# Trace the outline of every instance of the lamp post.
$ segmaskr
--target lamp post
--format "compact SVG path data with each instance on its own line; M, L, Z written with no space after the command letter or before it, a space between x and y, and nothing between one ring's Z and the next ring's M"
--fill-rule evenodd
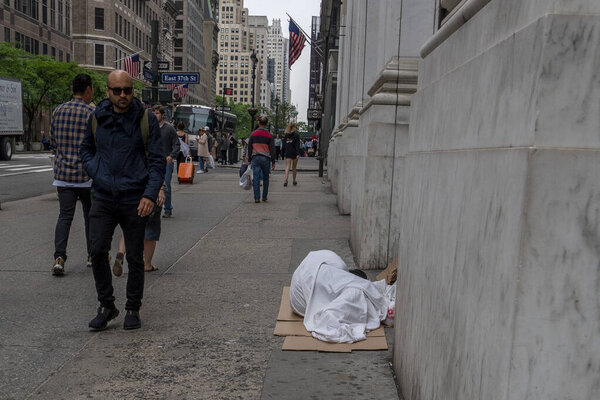
M276 136L279 132L278 117L278 107L280 103L280 101L278 97L276 97L274 101L274 102L276 109L275 128L275 134Z
M252 65L252 91L251 96L252 106L248 111L251 117L251 132L255 131L254 130L254 123L255 115L257 114L257 110L255 107L255 80L256 64L258 60L255 51L253 50L251 55Z

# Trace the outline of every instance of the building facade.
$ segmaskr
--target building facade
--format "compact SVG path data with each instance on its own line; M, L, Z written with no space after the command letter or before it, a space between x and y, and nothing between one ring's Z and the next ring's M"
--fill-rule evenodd
M19 47L32 54L45 55L59 61L69 62L73 60L73 48L71 40L72 20L72 1L68 0L3 0L0 4L0 35L4 42L16 43Z
M220 29L219 38L219 65L217 73L217 94L223 95L224 88L231 88L233 93L230 97L233 101L247 104L251 104L254 90L254 100L260 99L260 78L263 74L260 59L256 66L256 76L254 88L252 86L252 62L251 55L258 50L256 46L261 44L262 38L257 41L255 35L259 27L249 28L249 10L243 6L243 0L222 0L219 4L219 25Z
M319 99L321 79L322 53L322 42L320 38L320 30L321 20L319 16L312 16L311 33L311 42L310 65L309 88L308 100L307 117L308 125L312 127L314 132L320 131L321 111L321 103Z
M559 0L548 2L533 0L381 0L347 0L341 7L335 126L328 153L328 174L342 213L351 215L351 242L356 262L363 268L381 268L398 259L398 273L394 341L394 364L402 399L600 399L600 326L598 278L598 220L600 149L600 80L600 2L593 0Z
M77 1L77 6L73 8L72 36L75 61L84 67L104 72L108 72L114 69L123 69L123 62L126 57L137 54L141 61L151 61L151 20L159 20L159 39L158 54L159 60L168 62L173 65L174 48L173 43L176 11L175 1L167 0L143 1L139 0L123 0L108 2L101 2L90 0ZM136 79L143 79L141 73Z
M271 87L267 78L268 68L268 18L265 16L249 16L250 42L250 46L254 46L257 59L257 64L260 64L260 68L257 67L256 85L259 85L259 96L256 100L255 105L265 108L270 108L271 100ZM258 75L258 71L260 71L260 75Z
M281 19L273 19L272 23L269 27L268 48L268 57L273 59L273 70L274 98L278 99L282 102L290 102L289 93L290 95L290 89L288 55L288 40L282 36Z

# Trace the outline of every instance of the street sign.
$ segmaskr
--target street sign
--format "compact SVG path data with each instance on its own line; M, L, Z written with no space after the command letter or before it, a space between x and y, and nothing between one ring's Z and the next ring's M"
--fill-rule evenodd
M231 88L224 88L223 87L224 95L233 95L233 89Z
M218 106L214 108L216 109L214 110L219 111L231 111L231 107L229 106Z
M154 81L153 80L153 75L152 71L147 69L144 67L143 73L144 79L150 82Z
M167 61L158 61L158 70L169 70L169 62ZM152 62L150 61L145 61L144 64L144 68L150 70L152 70Z
M176 84L199 84L199 73L160 73L160 83L167 84L171 83Z

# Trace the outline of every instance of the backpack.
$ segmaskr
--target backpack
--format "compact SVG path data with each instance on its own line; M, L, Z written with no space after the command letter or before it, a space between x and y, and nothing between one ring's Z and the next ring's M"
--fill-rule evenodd
M146 155L148 158L148 151L147 142L149 134L149 124L148 109L144 114L140 122L140 126L142 133L142 138ZM98 122L94 113L92 116L92 131L94 139L94 143L96 143L96 134Z

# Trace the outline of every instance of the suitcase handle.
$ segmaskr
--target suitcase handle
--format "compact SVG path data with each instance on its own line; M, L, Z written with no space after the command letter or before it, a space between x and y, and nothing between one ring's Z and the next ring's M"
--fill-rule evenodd
M185 162L188 163L192 163L193 161L191 156L187 156L185 159Z

